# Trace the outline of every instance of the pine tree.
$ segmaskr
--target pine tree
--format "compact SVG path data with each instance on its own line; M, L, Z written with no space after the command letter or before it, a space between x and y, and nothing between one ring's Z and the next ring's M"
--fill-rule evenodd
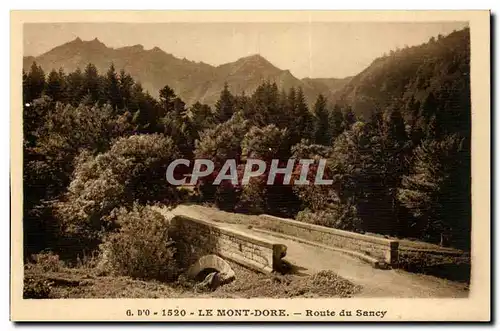
M298 143L303 139L307 139L308 140L313 138L313 115L309 112L302 89L296 89L298 90L291 89L289 95L289 103L292 108L293 117L289 128L290 132L290 142L291 146L292 146Z
M67 87L67 97L69 102L74 106L78 106L86 93L84 83L84 77L82 72L80 68L78 68L73 72L68 74L66 81Z
M366 231L373 230L373 218L366 209L368 200L369 187L372 180L372 173L370 165L372 162L372 157L371 153L372 147L371 134L368 125L360 121L352 125L350 129L345 131L339 135L335 141L327 163L329 171L332 174L333 184L330 188L327 188L328 196L324 197L317 197L316 200L322 201L322 204L331 205L332 209L342 221L338 225L340 228L353 231Z
M357 120L356 116L354 112L350 106L348 106L344 111L343 116L344 114L343 127L344 125L344 130L348 130Z
M329 126L329 113L327 109L326 101L325 97L321 94L319 94L315 103L314 108L314 133L315 143L323 145L329 145L331 141L330 131Z
M267 81L259 85L251 97L250 111L246 113L246 118L250 120L254 125L261 126L272 124L277 124L280 120L280 115L278 95L278 89L276 83L271 83Z
M191 106L189 111L191 119L191 121L195 127L196 131L200 132L206 129L212 128L215 123L214 115L210 107L210 106L197 102Z
M279 92L278 97L278 98L279 119L277 119L276 124L280 129L289 128L292 120L293 119L291 109L293 109L289 103L288 96L285 90L283 89Z
M379 231L392 234L399 234L404 230L405 224L398 224L399 216L399 206L396 195L402 177L407 171L407 164L405 160L407 156L409 143L406 131L405 124L400 111L393 109L388 109L383 113L377 111L373 111L370 124L371 136L370 160L366 166L366 172L370 175L366 186L366 190L368 199L366 207L371 215L372 219L376 220Z
M186 157L191 155L194 147L194 141L197 135L196 130L189 119L185 104L179 97L177 97L173 90L167 85L160 92L160 99L161 113L163 116L160 120L163 126L163 133L166 135L171 137L178 147L182 155L186 156Z
M98 71L95 65L89 63L84 70L83 79L84 92L88 99L87 99L89 103L93 103L101 101L102 94L101 81Z
M235 111L235 99L229 90L228 84L226 82L218 100L215 105L215 111L217 120L219 123L223 123L231 118Z
M175 101L177 97L174 91L170 86L166 85L159 91L159 97L160 105L162 109L162 115L164 116L169 113L174 111L175 109Z
M463 169L467 167L467 153L463 154L465 151L462 139L455 135L447 137L440 141L429 139L424 140L414 151L414 158L409 175L404 176L398 194L398 198L404 206L410 210L414 218L413 225L415 232L421 238L445 244L448 237L452 236L461 246L467 246L470 238L464 238L463 234L470 230L470 192L462 182L467 182L463 175Z
M234 103L234 107L236 111L241 111L244 117L248 119L251 119L254 115L255 112L251 101L251 97L246 95L244 90L240 95L236 95L235 98ZM215 122L215 117L214 119L214 124Z
M28 78L28 74L23 68L22 71L22 80L23 98L23 105L26 106L26 105L30 100L30 95Z
M33 61L30 71L27 76L26 80L27 92L27 102L31 102L33 100L41 97L46 85L45 76L44 70Z
M59 79L61 83L61 90L60 101L64 103L68 103L68 82L67 84L68 78L62 67L58 70Z
M134 79L129 75L131 74L126 73L124 69L121 69L119 77L119 94L120 94L123 105L123 107L128 109L130 107L132 95L132 91L134 84Z
M400 111L396 109L389 109L384 112L383 118L383 132L382 130L383 139L390 144L392 144L391 148L402 148L407 142L408 138L407 134L404 120L402 115Z
M335 105L332 110L329 114L328 118L329 126L328 124L329 131L329 135L331 139L329 144L333 144L336 138L344 131L343 122L343 114L341 109L339 105Z
M113 64L112 62L106 74L105 92L107 101L110 103L115 112L119 109L123 109L123 105L122 98L120 92L120 83Z
M269 122L263 123L263 125L273 124L278 126L280 122L284 120L283 116L282 109L280 109L279 98L279 91L276 82L274 82L268 85L268 106Z
M142 133L159 133L164 131L163 125L161 123L164 115L164 111L157 101L148 93L143 91L142 85L138 82L131 87L130 94L131 94L129 108L133 115L133 123L137 126L137 130Z
M63 100L64 90L64 86L65 82L64 77L63 75L62 78L60 73L55 71L56 70L52 70L49 74L47 82L46 93L53 101L61 101Z

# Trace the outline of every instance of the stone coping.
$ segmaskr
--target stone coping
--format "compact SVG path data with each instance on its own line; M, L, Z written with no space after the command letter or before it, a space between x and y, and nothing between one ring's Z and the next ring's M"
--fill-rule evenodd
M375 237L367 235L336 229L313 224L306 223L294 220L277 217L265 214L259 216L262 218L281 222L301 228L325 233L352 239L354 239L386 246L392 247L398 244L400 241Z

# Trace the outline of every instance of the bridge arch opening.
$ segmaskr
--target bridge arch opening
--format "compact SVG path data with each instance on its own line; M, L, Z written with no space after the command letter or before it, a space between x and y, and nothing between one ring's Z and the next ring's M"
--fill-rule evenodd
M217 272L215 273L220 273L220 271L216 269L212 268L206 268L202 270L196 275L194 279L198 282L204 281L207 276L212 273Z
M188 277L197 281L203 281L210 273L216 272L222 285L223 284L230 282L235 279L235 274L231 267L225 260L220 257L216 255L204 255L188 269Z

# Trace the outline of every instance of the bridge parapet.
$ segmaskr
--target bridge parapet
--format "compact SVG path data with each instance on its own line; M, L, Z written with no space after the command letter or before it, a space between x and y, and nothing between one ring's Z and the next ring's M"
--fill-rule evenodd
M398 262L398 252L399 242L395 240L391 240L342 230L331 228L268 215L260 215L261 221L259 227L273 231L319 243L330 246L363 254L375 258L388 265L396 266Z
M222 257L240 264L257 271L268 273L280 269L282 263L281 259L286 255L286 246L279 244L239 231L235 229L222 226L220 224L210 221L197 219L182 215L176 215L171 220L172 236L178 245L179 253L183 260L182 263L188 266L195 262L202 256L209 254L216 254Z

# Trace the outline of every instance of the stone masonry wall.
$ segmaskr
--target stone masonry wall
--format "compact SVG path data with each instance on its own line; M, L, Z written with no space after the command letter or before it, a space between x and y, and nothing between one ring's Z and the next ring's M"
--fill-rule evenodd
M391 240L325 227L267 215L261 215L261 220L259 227L289 235L324 244L330 246L348 250L364 254L375 258L390 265L396 265L398 261L398 241Z
M187 267L193 263L199 258L204 255L211 254L216 254L233 261L258 271L265 272L271 272L278 264L286 251L286 247L249 235L233 229L224 228L215 223L209 221L196 219L184 216L176 216L171 220L172 230L172 236L178 244L179 254L182 264Z

